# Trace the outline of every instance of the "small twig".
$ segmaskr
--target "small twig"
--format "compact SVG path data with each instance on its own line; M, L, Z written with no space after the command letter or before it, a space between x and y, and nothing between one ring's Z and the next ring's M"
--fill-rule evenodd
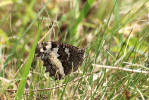
M118 67L110 66L103 65L91 64L94 66L102 68L114 69L121 70L129 72L138 73L149 74L149 71L144 71L135 69L131 69Z
M48 31L42 38L42 39L41 39L37 42L39 43L43 41L43 38L44 40L46 36L47 38L47 35L51 33L52 29L54 29L54 22L51 27ZM46 9L45 10L47 13ZM52 24L51 20L50 21ZM49 17L49 19L50 19L50 18Z

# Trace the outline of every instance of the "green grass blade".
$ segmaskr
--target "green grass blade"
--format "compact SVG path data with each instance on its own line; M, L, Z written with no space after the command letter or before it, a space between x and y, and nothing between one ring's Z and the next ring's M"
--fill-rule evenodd
M79 24L86 15L96 0L87 0L82 10L81 11L79 16L75 24L74 23L74 27L69 30L71 32L70 37L72 37L73 37L77 28ZM70 39L71 39L72 38L70 38Z
M20 100L22 97L24 90L25 85L26 83L27 77L29 73L30 67L31 66L34 55L35 50L36 46L37 43L40 35L40 31L39 31L36 36L33 46L29 54L28 59L24 67L25 68L20 82L17 92L15 99L16 100Z
M117 0L113 0L113 4L115 4L114 10L115 16L115 20L118 24L118 27L120 27L120 22L119 24L120 18L120 17L119 13Z

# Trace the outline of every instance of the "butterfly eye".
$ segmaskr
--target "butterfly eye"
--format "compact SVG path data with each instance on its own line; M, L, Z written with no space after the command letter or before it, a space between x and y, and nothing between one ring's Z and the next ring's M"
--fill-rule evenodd
M43 50L47 50L47 48L45 47L43 47Z
M43 45L45 43L43 42L40 44Z

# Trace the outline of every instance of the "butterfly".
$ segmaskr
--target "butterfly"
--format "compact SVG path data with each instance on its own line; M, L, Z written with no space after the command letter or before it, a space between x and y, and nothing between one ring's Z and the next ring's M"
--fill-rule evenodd
M42 42L37 44L36 48L35 53L37 57L40 57L43 62L43 66L47 67L46 68L45 72L49 72L49 76L54 77L55 77L56 81L58 78L59 80L65 78L65 76L66 76L72 72L74 72L78 70L79 65L81 65L84 59L85 54L85 50L84 48L80 48L82 49L76 47L69 44L64 43L56 41L48 41L46 42Z

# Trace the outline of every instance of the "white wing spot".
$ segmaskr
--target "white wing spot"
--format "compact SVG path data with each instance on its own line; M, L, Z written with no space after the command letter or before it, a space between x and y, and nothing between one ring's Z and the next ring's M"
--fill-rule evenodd
M41 48L40 51L41 53L44 52L43 48Z
M68 60L70 56L69 49L70 48L65 48L65 51L68 55L67 61Z

